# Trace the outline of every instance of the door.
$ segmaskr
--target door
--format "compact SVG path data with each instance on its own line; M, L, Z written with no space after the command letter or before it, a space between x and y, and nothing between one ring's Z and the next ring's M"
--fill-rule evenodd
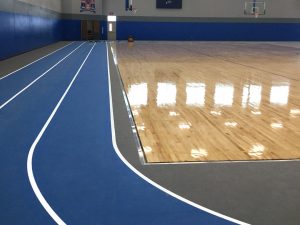
M81 39L84 40L99 40L100 38L100 23L99 21L83 20L81 22Z
M107 33L108 40L109 40L113 41L116 40L116 16L113 16L111 15L107 17L107 27L108 29L107 28L108 35Z
M81 38L82 40L86 40L88 39L87 35L88 33L87 22L86 20L82 20L81 23Z

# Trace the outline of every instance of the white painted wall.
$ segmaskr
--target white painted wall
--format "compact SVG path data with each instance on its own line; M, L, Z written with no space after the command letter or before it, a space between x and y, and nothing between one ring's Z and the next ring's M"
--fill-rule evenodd
M133 0L133 6L138 9L136 16L161 17L193 17L232 18L244 18L244 6L245 0L182 0L182 9L156 9L156 0ZM264 17L273 18L300 18L300 0L265 0L267 7L267 15ZM103 0L103 14L107 15L109 11L113 11L116 15L121 16L131 16L132 14L125 11L125 0Z
M183 5L183 9L156 9L156 0L133 0L133 7L139 9L135 15L125 11L125 0L96 0L96 15L107 15L111 11L118 16L134 16L161 17L192 17L231 18L245 18L244 11L244 4L245 0L182 0ZM300 18L300 0L265 0L267 5L267 15L263 17L272 18ZM80 14L80 0L62 0L62 12L68 14ZM24 1L31 1L35 2L39 1L44 2L48 0L21 0ZM94 13L85 12L82 14L92 14ZM49 0L49 2L54 1L59 1L57 0Z
M36 6L47 9L57 12L62 12L62 0L18 0L16 1L23 2Z

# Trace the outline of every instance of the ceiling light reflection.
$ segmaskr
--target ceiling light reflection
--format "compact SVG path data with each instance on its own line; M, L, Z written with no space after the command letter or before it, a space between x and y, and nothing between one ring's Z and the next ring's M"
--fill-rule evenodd
M137 125L137 129L140 131L144 131L145 129L145 125L143 124L141 125Z
M181 123L177 126L181 129L190 129L191 128L191 124L189 123Z
M194 158L200 158L207 157L208 155L208 154L207 150L201 148L199 149L192 149L191 152L191 156Z
M292 117L296 117L300 115L300 109L292 109L290 110L290 114Z
M206 87L204 83L187 83L186 88L186 104L192 106L201 107L205 105L205 87Z
M257 143L253 145L252 146L249 151L248 154L250 156L254 157L261 158L264 153L265 149L265 147L261 144Z
M283 128L283 124L280 122L276 122L278 123L271 123L271 125L270 126L275 129Z
M129 86L128 91L128 97L129 101L132 106L141 107L139 106L147 105L148 97L148 88L147 83L140 83L138 84L133 84Z
M261 95L262 89L261 85L254 85L250 84L252 85L244 85L243 90L242 103L242 107L245 108L247 107L247 104L253 107L259 107L261 102Z
M289 91L289 85L276 85L271 87L270 98L270 103L273 104L282 105L286 105L288 103Z
M136 110L132 110L133 117L134 116L138 116L139 114L138 110L134 109Z
M231 122L228 121L224 123L225 126L230 127L235 127L239 124L238 123L233 121Z
M210 111L211 114L215 116L219 116L223 114L222 113L221 111L216 111L212 110L214 111Z
M152 148L150 146L147 146L143 147L144 152L147 154L151 153L152 152Z
M177 89L175 84L171 83L158 83L157 90L157 106L162 107L162 106L166 106L175 105L176 101L176 97Z
M263 114L259 111L252 111L250 112L254 115L260 115Z
M232 84L227 84L217 83L215 87L214 102L216 106L232 106L233 102L234 90L234 88Z
M179 116L180 114L176 112L172 111L170 111L169 114L169 116Z

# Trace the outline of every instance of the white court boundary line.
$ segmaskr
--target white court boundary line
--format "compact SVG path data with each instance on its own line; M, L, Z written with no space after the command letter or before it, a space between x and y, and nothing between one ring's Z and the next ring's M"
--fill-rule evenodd
M8 74L3 76L3 77L0 78L0 80L1 80L21 70L41 60L61 50L74 43L75 42L72 42L68 44L48 54L28 64Z
M109 59L108 47L108 43L106 44L107 50L107 57L108 77L109 93L110 103L110 107L111 129L112 141L115 152L118 156L128 168L132 170L133 172L144 180L160 190L185 203L213 215L234 223L241 225L251 225L233 218L227 216L197 204L172 192L156 183L152 180L147 177L130 164L125 158L120 151L117 145L116 138L114 121L113 106L112 98L111 83L110 65L109 64L110 60Z
M59 64L72 54L86 42L84 42L76 48L63 58L60 60L54 65L38 77L34 80L21 90L18 92L4 103L1 105L0 106L0 111L3 108L9 103L13 100L19 95L29 88L31 86L41 78L44 76Z
M87 55L80 67L77 71L72 80L67 88L59 101L49 117L30 148L27 159L27 172L30 183L33 190L36 196L41 204L47 212L57 224L62 225L66 225L66 224L57 214L51 207L42 194L38 186L34 177L32 165L32 161L34 152L36 147L47 128L48 126L51 122L56 113L64 99L77 77L92 51L96 44L97 43L95 43Z

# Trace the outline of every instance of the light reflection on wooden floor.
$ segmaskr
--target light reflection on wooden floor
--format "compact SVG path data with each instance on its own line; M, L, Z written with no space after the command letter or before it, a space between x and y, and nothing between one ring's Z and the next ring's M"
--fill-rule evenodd
M300 159L300 43L292 43L192 42L136 42L130 46L125 42L120 42L116 44L118 64L131 107L147 161L152 163L159 162L213 161L226 160L259 160L282 159Z

